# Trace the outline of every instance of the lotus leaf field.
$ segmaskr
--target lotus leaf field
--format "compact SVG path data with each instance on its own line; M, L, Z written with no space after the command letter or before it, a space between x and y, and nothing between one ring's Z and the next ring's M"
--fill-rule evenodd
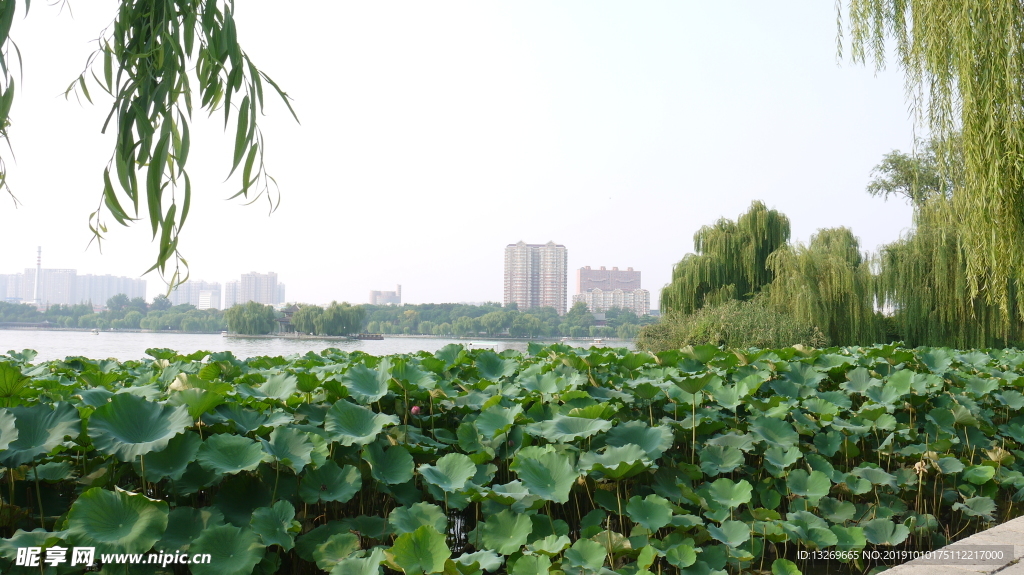
M228 353L149 351L153 360L121 362L74 357L35 364L31 350L0 357L0 572L13 572L18 547L90 546L100 553L210 553L211 563L176 567L104 565L102 573L291 574L373 575L381 573L476 575L485 573L604 575L866 572L878 566L847 560L814 566L798 561L799 550L932 549L1020 514L1024 491L1024 351L885 347L735 352L706 346L653 354L531 344L527 354L448 346L438 352L380 357L332 349L300 356L239 359ZM24 568L30 573L77 573L84 569L67 565Z

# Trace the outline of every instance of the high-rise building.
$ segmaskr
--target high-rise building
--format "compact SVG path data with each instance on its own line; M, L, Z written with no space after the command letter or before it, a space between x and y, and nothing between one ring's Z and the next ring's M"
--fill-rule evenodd
M396 291L377 291L375 290L370 292L370 305L387 305L391 304L396 305L401 305L401 285L397 285Z
M194 306L198 309L220 309L221 303L221 284L214 282L208 282L200 280L190 280L181 284L170 294L169 299L173 305L190 304Z
M236 280L237 281L230 281L225 283L224 288L224 310L228 309L239 303L245 303L239 301L239 290L240 282Z
M242 274L238 290L236 303L244 303L253 301L264 304L274 304L281 303L278 298L283 295L283 290L279 291L276 272L269 272L265 274L254 272L246 274Z
M146 299L146 280L135 278L122 277L109 275L99 275L85 274L76 276L76 284L75 303L91 303L94 307L104 306L111 297L120 294L126 295L129 299L140 298Z
M545 244L528 244L521 241L515 244L509 244L505 250L504 295L504 304L516 303L521 310L537 307L553 307L560 316L566 313L567 284L567 251L565 246L549 242Z
M22 288L23 274L0 274L0 301L12 303L21 303L23 300L21 288Z
M285 285L284 283L277 283L277 301L274 303L281 304L286 303L286 298Z
M630 291L641 289L641 271L634 271L632 267L623 270L613 266L609 271L603 265L598 269L593 269L588 265L577 270L577 286L576 293L581 294L593 289L599 289L606 292L617 290Z
M626 309L631 310L639 316L650 314L650 292L644 289L628 290L618 289L607 291L597 288L573 296L573 303L583 301L587 306L589 311L593 313L603 313L613 308Z
M45 269L39 267L35 268L26 268L22 276L22 299L27 300L24 294L28 294L37 307L47 307L60 304L67 305L78 303L76 296L77 281L76 276L77 272L73 269Z

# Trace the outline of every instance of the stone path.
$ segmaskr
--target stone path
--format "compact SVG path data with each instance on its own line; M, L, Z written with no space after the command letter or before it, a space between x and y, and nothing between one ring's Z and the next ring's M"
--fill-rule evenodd
M981 545L987 546L998 545L1012 545L1014 549L1013 557L998 565L945 565L927 564L919 559L895 567L886 571L884 575L988 575L992 574L1005 575L1024 575L1024 516L961 540L949 547L957 547Z

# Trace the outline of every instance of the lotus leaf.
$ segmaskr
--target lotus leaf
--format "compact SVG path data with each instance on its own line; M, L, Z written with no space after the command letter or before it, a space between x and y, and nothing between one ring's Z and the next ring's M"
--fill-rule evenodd
M0 465L7 467L17 467L32 461L41 455L48 453L63 442L66 435L78 436L80 429L80 420L78 410L69 404L58 401L52 409L40 403L29 407L16 407L7 409L7 413L15 417L16 438L9 443L5 451L0 451Z
M649 495L643 499L638 496L631 497L626 507L627 513L632 521L639 524L653 532L669 524L672 518L672 511L670 502L666 499L656 495Z
M0 409L0 453L8 448L9 444L18 439L19 433L16 424L16 418L14 414L5 409Z
M530 424L526 426L526 432L534 436L541 437L552 442L568 442L580 438L587 438L611 428L612 423L606 420L571 417L559 415L550 420Z
M861 523L866 540L870 543L877 545L895 546L903 543L909 535L909 529L905 526L901 524L897 524L887 519L875 519Z
M515 563L511 572L512 575L547 575L551 567L551 560L545 555L522 555Z
M472 553L465 554L454 560L457 563L469 567L476 565L481 569L489 572L493 572L501 568L504 563L504 558L490 550L485 550Z
M168 477L175 481L180 480L187 468L188 464L194 460L202 441L198 435L190 430L172 437L166 447L159 451L151 452L144 456L146 480L156 482ZM141 477L142 469L141 462L135 462L136 469Z
M217 406L214 411L218 417L232 421L238 433L247 434L257 430L261 427L275 427L292 422L293 418L287 412L275 411L263 413L235 404Z
M207 529L224 524L224 515L218 510L211 507L198 509L185 506L180 506L170 511L166 529L161 538L154 547L167 552L186 551L194 540Z
M478 536L485 549L490 549L502 555L509 555L518 551L525 545L532 530L533 524L529 516L514 513L506 509L488 518L478 529Z
M397 417L389 415L375 413L369 409L341 399L335 403L328 412L325 418L325 428L330 438L343 446L354 445L364 445L373 441L386 425L397 425L399 421Z
M708 532L711 537L731 547L738 547L750 539L750 528L746 523L739 521L724 521L720 527L713 525L707 526Z
M329 521L328 523L319 526L304 534L297 537L295 547L295 552L303 559L307 561L314 561L313 554L317 548L335 534L347 533L350 531L345 524L340 521Z
M934 464L941 473L946 474L961 473L965 468L964 464L957 458L952 456L948 457L941 457L934 461Z
M445 536L430 526L424 525L412 532L399 535L396 539L393 546L386 552L390 559L403 571L408 575L414 575L436 573L444 571L445 561L451 557L451 552L445 543Z
M277 427L271 433L269 441L261 439L263 450L272 457L291 468L296 474L301 473L302 469L311 462L311 454L314 448L313 444L307 434L293 428Z
M193 420L197 420L202 414L211 410L225 402L225 397L220 394L200 389L185 389L187 390L175 391L170 398L169 403L176 406L181 405L186 405L190 416Z
M340 381L349 391L350 396L361 404L366 405L378 401L388 393L388 383L391 375L385 370L377 370L371 369L361 364L355 364L341 376Z
M447 518L443 510L438 505L423 502L407 507L397 507L388 515L388 522L395 533L399 534L412 532L424 525L429 525L442 534L447 532Z
M996 504L993 498L982 496L965 499L963 503L957 503L953 505L953 509L962 511L965 515L973 517L982 517L990 521L994 521L994 514L996 510Z
M339 563L350 556L360 548L360 544L359 537L352 533L341 533L332 535L324 542L317 546L313 553L313 558L319 568L325 571L330 571Z
M827 495L831 488L831 483L828 477L823 473L819 471L812 471L809 475L806 470L798 469L791 472L787 480L787 484L791 492L794 494L806 497L812 500L817 500Z
M242 436L226 434L216 434L208 437L198 449L195 460L204 468L220 474L234 474L255 469L263 459L264 455L261 444L246 437Z
M772 564L772 575L802 575L802 573L794 562L779 557Z
M818 506L820 513L829 521L833 523L844 523L852 519L856 512L856 507L851 501L842 501L828 497L824 497L819 501Z
M484 350L476 354L476 367L481 379L496 381L503 377L512 376L518 367L517 363L513 360L509 359L503 359L492 351Z
M682 569L692 566L696 562L697 556L693 546L682 544L676 544L665 551L666 560L675 567Z
M299 495L305 503L313 503L330 501L347 502L362 488L362 477L357 467L347 465L341 468L333 460L329 460L322 466L315 469L307 469L299 485Z
M291 550L294 545L295 532L301 531L301 524L295 520L295 508L290 502L281 500L270 507L263 507L256 509L253 513L250 526L253 531L259 538L262 544L268 547L272 545L278 545L285 551Z
M632 444L627 444L621 447L605 447L603 453L591 452L584 453L579 462L581 471L596 471L607 477L614 479L621 479L635 475L643 471L651 463L646 458L647 453L639 446Z
M863 527L843 527L838 525L834 525L829 528L837 537L836 548L843 550L856 550L863 549L867 543L864 533Z
M769 417L761 417L754 420L751 424L750 431L763 440L772 445L786 449L790 448L799 442L799 435L788 422L782 420Z
M257 536L252 530L231 525L222 525L205 530L191 545L189 552L195 554L211 554L211 563L197 563L189 566L194 575L249 575L255 566L263 559L265 548L259 541Z
M385 560L385 551L381 548L374 548L365 557L350 557L339 561L331 571L330 575L379 575L381 572L380 564Z
M253 388L246 386L239 386L239 392L243 395L263 399L273 399L285 401L295 393L297 388L298 380L293 374L276 373L270 375L266 382L262 383L258 388Z
M229 477L218 486L217 492L213 499L215 507L222 512L227 522L238 527L248 528L253 514L256 509L270 506L273 502L272 483L268 483L257 476L246 474L240 474Z
M628 444L638 445L646 452L649 459L655 462L663 453L671 448L673 444L673 434L670 428L666 426L649 427L645 422L636 420L618 424L607 433L606 441L609 446L622 447Z
M446 492L455 492L463 489L467 482L476 472L476 467L467 455L456 453L451 453L437 459L436 465L421 465L418 470L427 482L437 486Z
M594 541L587 539L579 539L564 553L562 562L563 570L566 574L578 575L585 574L600 573L606 557L606 550L604 546Z
M552 556L561 553L561 551L570 546L571 542L569 538L565 535L550 534L529 544L528 549L532 552Z
M407 449L401 446L392 446L385 451L377 443L370 443L362 450L362 457L369 465L372 477L383 483L390 485L404 484L413 478L415 470L413 458Z
M709 485L708 492L711 499L717 504L731 509L750 502L753 488L746 479L735 482L726 478L720 478Z
M478 431L483 435L485 439L494 439L499 435L508 432L514 423L516 416L522 412L522 405L516 405L512 408L507 408L495 406L488 408L481 413L474 422Z
M119 490L115 492L95 487L84 492L72 505L67 518L67 539L72 545L96 547L96 553L142 553L149 550L160 539L167 527L169 510L166 502Z
M521 449L514 461L512 467L531 493L545 500L560 503L567 503L572 486L580 474L575 471L570 459L552 451L545 452L533 456L525 455Z
M993 478L995 474L995 468L993 467L982 465L976 465L968 468L963 474L964 479L976 485L981 485L987 482Z

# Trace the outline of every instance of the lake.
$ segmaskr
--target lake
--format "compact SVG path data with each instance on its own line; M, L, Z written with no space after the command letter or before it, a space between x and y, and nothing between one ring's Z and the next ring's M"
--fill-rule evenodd
M186 355L199 350L218 351L230 351L239 358L300 354L332 347L347 351L359 350L375 355L410 353L422 350L434 352L451 343L461 344L469 348L488 348L500 351L511 349L526 352L527 340L454 339L419 337L386 337L382 340L343 341L330 339L314 339L224 337L218 334L200 334L141 332L101 332L97 335L86 331L14 330L0 330L0 353L32 349L39 352L35 362L79 356L95 359L115 358L121 361L146 358L146 348L169 348ZM625 341L609 341L604 346L633 348L633 343ZM593 342L580 340L565 342L576 347L590 347Z

